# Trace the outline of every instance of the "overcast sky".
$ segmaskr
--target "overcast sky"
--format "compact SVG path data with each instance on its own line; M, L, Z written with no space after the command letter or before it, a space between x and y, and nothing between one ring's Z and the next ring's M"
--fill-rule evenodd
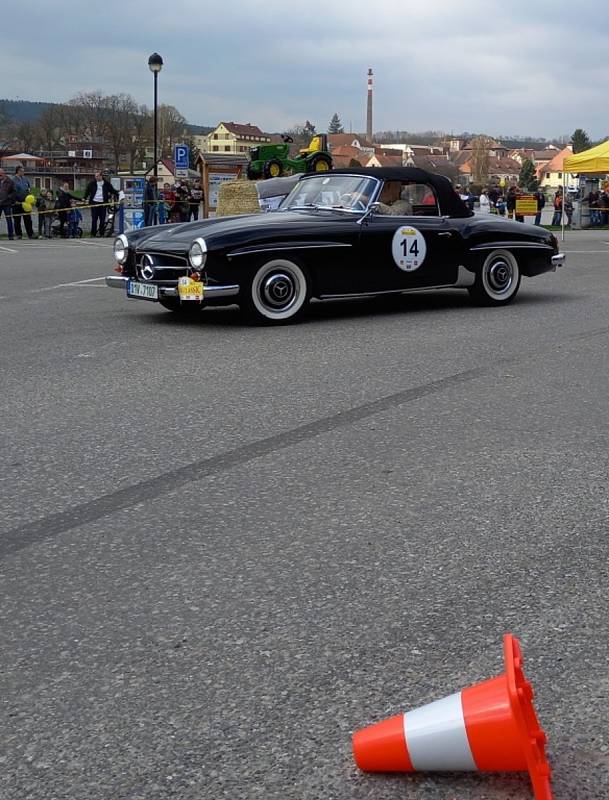
M268 131L281 131L307 119L325 131L333 112L338 112L346 130L366 130L366 70L372 66L375 76L374 129L464 131L556 137L583 127L593 140L609 135L607 65L609 10L606 0L583 3L561 0L429 0L413 3L408 0L329 0L314 3L283 0L107 0L103 3L53 3L48 0L4 1L0 53L0 97L62 102L81 91L130 92L139 103L152 104L152 76L147 67L148 55L157 50L166 62L159 79L159 100L176 106L192 124L214 125L219 121L251 122ZM84 11L94 5L100 11Z

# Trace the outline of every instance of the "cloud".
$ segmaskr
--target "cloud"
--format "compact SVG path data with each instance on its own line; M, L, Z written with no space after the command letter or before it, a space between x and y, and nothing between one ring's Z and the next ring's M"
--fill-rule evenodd
M324 130L335 110L353 131L365 128L367 68L375 71L374 129L469 131L557 136L583 126L594 139L609 132L605 117L603 56L609 22L602 6L589 7L558 0L550 5L513 0L509 4L491 0L433 0L425 4L410 4L401 0L339 0L321 7L294 7L281 0L223 0L222 4L188 0L171 2L109 0L95 13L77 6L63 16L54 16L52 29L30 21L40 18L40 2L24 0L3 10L4 38L0 61L7 96L28 99L64 101L81 91L130 92L138 102L152 104L152 79L147 67L148 55L156 49L166 61L159 79L160 100L175 105L192 122L211 125L222 119L253 122L268 130L280 130L308 118Z

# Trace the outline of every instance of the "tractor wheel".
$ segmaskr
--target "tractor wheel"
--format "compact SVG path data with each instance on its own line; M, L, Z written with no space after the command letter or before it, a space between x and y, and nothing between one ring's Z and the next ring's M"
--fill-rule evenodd
M248 163L246 170L246 175L249 180L258 180L261 176L259 170L253 167L251 163Z
M332 168L332 161L329 155L323 154L317 154L311 158L308 164L308 172L318 172L327 171Z
M280 177L283 172L283 166L280 160L276 158L271 158L265 162L263 169L264 178L273 178Z

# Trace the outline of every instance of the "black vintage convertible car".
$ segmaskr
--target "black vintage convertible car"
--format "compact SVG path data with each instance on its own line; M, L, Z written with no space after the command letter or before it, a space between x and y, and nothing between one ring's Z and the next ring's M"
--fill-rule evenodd
M178 315L198 313L204 306L238 304L254 321L285 324L302 313L311 298L351 297L461 287L480 303L497 306L509 303L517 294L522 276L532 277L555 269L565 261L554 235L544 229L491 216L475 216L460 199L446 178L413 168L372 168L334 171L302 176L275 212L218 218L180 224L145 228L120 235L113 244L118 273L105 278L108 286L122 288L128 298L155 301Z

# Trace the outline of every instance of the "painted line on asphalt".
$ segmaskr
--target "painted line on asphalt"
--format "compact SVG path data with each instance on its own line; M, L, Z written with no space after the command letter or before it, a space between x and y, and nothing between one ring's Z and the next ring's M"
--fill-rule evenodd
M39 288L31 291L28 293L38 293L68 287L81 286L84 284L88 284L105 279L105 276L100 276L95 278L85 279L78 281L64 283L52 286Z
M75 243L63 244L35 244L25 243L19 246L19 250L15 251L18 252L27 249L65 249L67 248L72 249L82 247L88 250L90 246L81 242L73 242ZM110 249L110 247L106 245L93 244L92 246L102 249Z
M8 248L9 247L0 246L0 250L11 253L17 253L20 252L16 249Z

